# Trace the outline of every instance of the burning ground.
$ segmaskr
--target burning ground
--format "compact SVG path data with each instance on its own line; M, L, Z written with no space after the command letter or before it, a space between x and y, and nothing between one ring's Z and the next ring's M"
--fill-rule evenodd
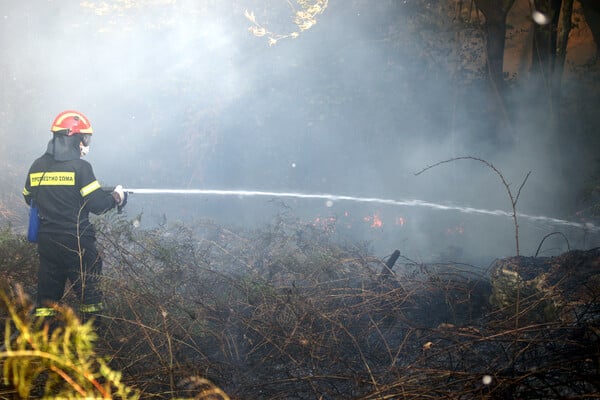
M179 224L166 224L151 230L137 230L123 216L111 215L98 221L105 263L104 286L108 309L98 333L97 351L116 369L123 372L123 381L141 391L143 398L195 397L199 389L189 384L191 378L207 378L235 399L264 399L503 398L584 398L600 391L598 377L600 351L597 298L600 293L599 250L573 251L554 257L516 257L500 259L488 268L456 263L418 263L397 253L381 258L373 256L366 245L340 243L329 229L282 216L259 230L232 230L206 220L192 228ZM8 277L5 290L22 284L27 294L34 295L36 259L34 248L19 235L2 232L2 274ZM15 395L11 388L1 388L5 399ZM76 305L70 292L64 300Z

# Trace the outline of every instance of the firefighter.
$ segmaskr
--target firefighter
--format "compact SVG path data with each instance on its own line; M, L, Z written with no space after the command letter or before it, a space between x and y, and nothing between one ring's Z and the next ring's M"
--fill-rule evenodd
M91 164L80 158L89 152L90 143L93 131L89 120L81 112L69 110L61 113L54 119L51 127L52 137L48 144L45 154L35 160L29 170L23 192L26 203L31 206L32 199L38 209L39 221L37 244L40 263L38 274L38 285L35 315L42 317L52 317L55 313L54 305L63 297L67 280L71 283L79 300L81 314L84 321L103 310L102 294L98 284L102 268L102 260L96 248L96 240L94 228L89 219L89 213L102 214L116 207L124 207L127 197L120 185L111 192L103 190L95 176Z

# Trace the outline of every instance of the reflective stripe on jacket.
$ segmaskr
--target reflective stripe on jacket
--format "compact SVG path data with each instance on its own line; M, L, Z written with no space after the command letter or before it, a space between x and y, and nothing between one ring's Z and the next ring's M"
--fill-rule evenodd
M33 196L36 200L41 221L39 233L71 233L77 235L89 235L94 236L94 231L89 221L89 213L100 214L114 208L116 204L112 194L101 189L101 185L95 177L91 166L87 161L78 159L63 161L57 161L49 154L46 154L34 161L28 173L23 192L26 201L29 205Z

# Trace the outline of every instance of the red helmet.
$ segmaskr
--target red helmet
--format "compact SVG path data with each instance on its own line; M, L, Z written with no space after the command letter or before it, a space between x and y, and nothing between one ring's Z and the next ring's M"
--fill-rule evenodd
M86 117L80 112L72 110L66 110L57 115L52 124L51 131L55 133L64 130L68 130L67 136L71 136L75 134L92 134L93 132L91 125L87 117Z

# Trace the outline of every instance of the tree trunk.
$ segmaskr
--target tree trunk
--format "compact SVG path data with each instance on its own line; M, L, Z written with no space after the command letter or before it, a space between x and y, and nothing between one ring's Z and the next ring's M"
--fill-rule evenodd
M560 109L561 93L561 87L567 48L569 34L572 27L572 13L574 0L563 0L557 29L556 50L555 60L552 83L553 103L553 108L556 112Z
M486 19L485 26L487 37L486 47L489 78L494 88L501 93L504 87L503 63L506 29L506 17L515 0L475 0L475 4L484 15Z
M559 20L559 16L562 0L535 0L535 6L537 10L545 15L551 22L545 25L534 24L533 51L532 65L531 69L533 81L540 99L544 98L548 100L548 105L551 113L553 110L553 85L551 85L555 65L557 44L557 30Z
M491 92L489 98L490 116L495 116L494 133L495 139L505 143L507 139L500 136L501 127L505 126L509 127L509 131L513 131L510 127L510 120L508 116L504 99L505 85L503 67L507 15L515 0L474 0L477 7L485 16L486 43L486 57L488 73L488 78L490 85Z
M595 42L598 54L600 54L600 1L596 0L580 0L582 7L584 16L591 31Z

